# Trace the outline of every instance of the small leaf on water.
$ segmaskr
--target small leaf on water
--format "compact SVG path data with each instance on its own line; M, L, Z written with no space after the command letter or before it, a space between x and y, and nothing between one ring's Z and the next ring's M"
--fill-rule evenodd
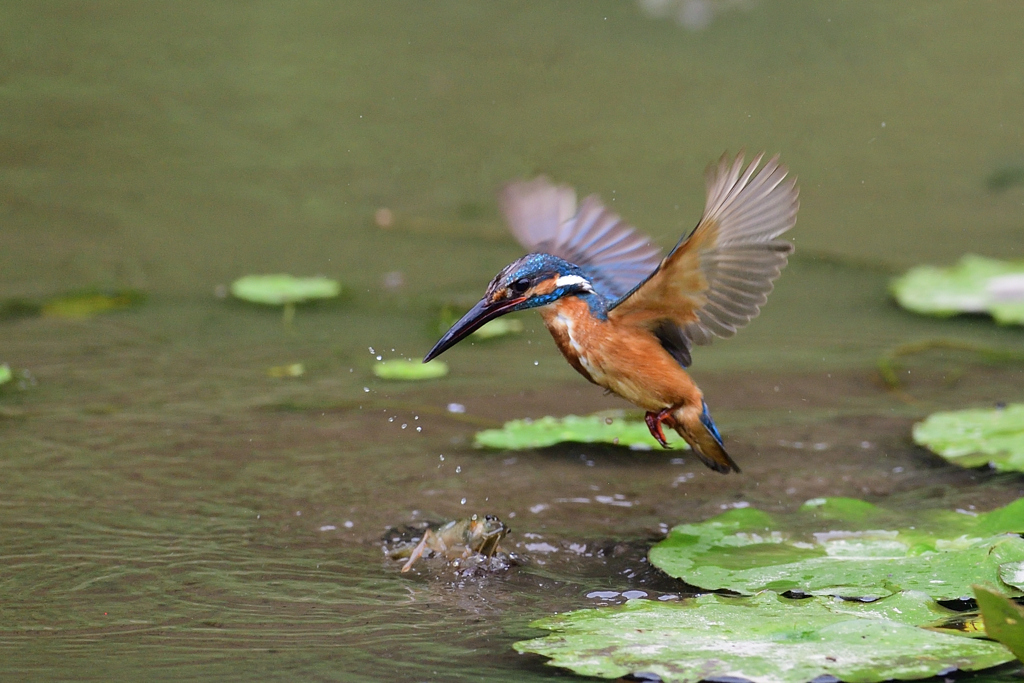
M914 268L892 282L889 288L901 306L915 312L946 317L961 313L989 313L999 322L1005 324L1024 324L1024 262L1002 261L969 254L962 257L957 265L947 268L924 266Z
M373 372L379 378L391 380L424 380L442 377L448 374L448 366L442 361L434 360L429 363L400 359L377 362L373 367Z
M9 382L13 378L13 374L8 364L0 364L0 385Z
M545 637L515 643L516 650L550 657L552 665L568 668L581 675L615 678L639 672L654 673L667 683L689 683L718 677L743 678L760 683L804 683L823 675L860 683L933 676L948 669L975 670L997 665L1013 659L1006 649L996 643L930 631L915 626L952 613L920 593L901 593L869 604L822 598L792 600L766 592L747 598L707 595L673 604L635 599L620 607L581 610L543 619L531 625L554 632Z
M651 563L672 576L707 590L729 590L748 595L764 590L857 598L880 597L904 590L919 590L937 599L953 599L968 594L973 583L986 582L1018 595L1024 586L1024 540L1019 535L1024 529L1024 500L974 517L941 510L914 514L912 518L851 499L817 499L809 502L796 513L777 518L751 508L730 511L704 522L675 526L667 538L653 547L649 554Z
M523 329L523 324L521 320L514 318L501 318L490 321L472 333L473 338L481 340L487 340L521 332Z
M304 364L300 363L294 363L292 364L270 367L267 372L270 377L281 378L299 377L303 375L305 371Z
M951 462L968 468L988 464L1001 471L1024 471L1024 404L1012 404L1003 408L966 410L935 413L913 427L913 438L916 443L925 447Z
M563 442L604 443L640 449L660 448L643 421L599 414L587 416L568 415L562 418L547 416L533 420L513 420L505 423L501 429L490 429L479 432L475 435L475 444L482 447L517 450L548 447ZM689 448L686 444L668 429L665 434L673 448Z
M140 305L145 301L146 297L144 293L133 290L125 290L116 292L106 292L89 291L67 294L46 300L41 306L40 311L43 316L72 319L85 319L97 314L126 309Z
M237 298L250 302L271 305L281 305L299 303L316 299L336 298L341 292L341 286L337 281L322 277L313 277L299 278L286 274L272 274L270 275L248 275L234 281L230 288L231 294Z

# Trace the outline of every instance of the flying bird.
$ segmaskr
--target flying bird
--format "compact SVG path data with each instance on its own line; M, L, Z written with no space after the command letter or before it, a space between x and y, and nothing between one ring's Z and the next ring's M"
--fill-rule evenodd
M661 250L591 195L577 205L575 190L542 177L506 184L498 198L512 233L530 253L503 268L491 282L482 299L444 334L423 360L427 363L492 319L514 311L537 308L563 356L583 377L646 410L646 424L657 441L667 448L662 425L675 430L709 468L722 473L740 470L727 452L700 389L687 373L693 346L709 344L714 337L728 338L758 315L794 247L778 237L794 226L799 205L797 184L775 155L758 170L763 153L745 167L743 153L731 159L727 154L706 169L706 206L698 225L663 258Z

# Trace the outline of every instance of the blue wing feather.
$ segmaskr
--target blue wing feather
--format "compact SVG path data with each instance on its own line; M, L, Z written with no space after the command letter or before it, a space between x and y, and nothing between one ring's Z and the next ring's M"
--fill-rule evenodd
M549 253L579 266L596 291L609 301L617 300L657 269L661 261L661 250L646 237L605 207L596 196L589 196L577 207L575 191L566 186L553 185L545 176L533 180L510 183L500 193L499 200L511 230L520 243L530 251Z

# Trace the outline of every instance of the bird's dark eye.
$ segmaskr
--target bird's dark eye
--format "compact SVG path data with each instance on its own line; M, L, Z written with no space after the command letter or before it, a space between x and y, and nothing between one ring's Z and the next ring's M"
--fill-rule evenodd
M510 286L512 292L517 295L521 295L527 291L530 286L530 282L528 278L520 278L512 283Z

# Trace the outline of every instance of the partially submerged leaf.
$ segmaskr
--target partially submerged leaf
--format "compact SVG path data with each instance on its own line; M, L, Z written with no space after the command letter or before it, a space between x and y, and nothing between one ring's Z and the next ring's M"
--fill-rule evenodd
M1024 586L1024 540L1018 534L1024 530L1024 499L994 512L973 516L937 511L907 519L864 502L847 499L818 499L780 520L753 508L732 510L701 523L680 525L650 551L650 562L670 575L707 590L729 590L749 595L764 590L856 598L876 598L907 590L919 590L937 599L953 599L969 594L971 585L983 581L1019 595ZM853 513L845 519L841 514L844 509Z
M967 467L989 464L998 470L1009 471L1024 471L1024 404L1012 404L1003 408L966 410L935 413L913 427L914 441L952 462Z
M337 297L341 291L341 286L337 281L322 277L313 277L299 278L285 274L273 274L271 275L248 275L234 281L230 288L231 294L237 298L250 302L271 305L282 305L299 303L311 300Z
M1004 645L1020 660L1024 661L1024 610L1007 597L985 586L975 585L974 591L980 612L982 616L986 635Z
M135 290L125 290L114 292L87 291L63 295L46 300L41 306L40 311L43 316L73 319L84 319L100 313L126 309L140 305L145 301L145 294Z
M636 450L648 450L660 447L651 435L645 422L604 415L576 416L569 415L562 418L547 416L537 419L513 420L505 423L501 429L490 429L479 432L475 435L475 445L484 447L515 450L541 448L564 442L605 443L630 447ZM665 434L673 448L689 448L686 444L668 429Z
M448 374L448 367L444 362L435 360L428 363L402 359L393 359L376 363L373 368L374 374L378 377L390 380L421 380L439 378Z
M949 268L922 266L912 269L892 282L890 288L900 305L915 312L946 317L961 313L989 313L1001 324L1024 324L1024 262L1010 262L966 254L957 265Z
M825 674L853 683L930 677L951 669L976 670L1002 664L1013 657L999 644L926 630L915 626L949 612L920 593L903 593L869 604L824 598L791 600L769 592L746 598L705 595L676 604L635 599L620 607L581 610L543 619L531 625L554 632L546 637L515 643L516 650L550 657L552 665L568 668L581 675L615 678L631 674L655 674L667 683L689 683L714 678L742 678L759 683L804 683Z

